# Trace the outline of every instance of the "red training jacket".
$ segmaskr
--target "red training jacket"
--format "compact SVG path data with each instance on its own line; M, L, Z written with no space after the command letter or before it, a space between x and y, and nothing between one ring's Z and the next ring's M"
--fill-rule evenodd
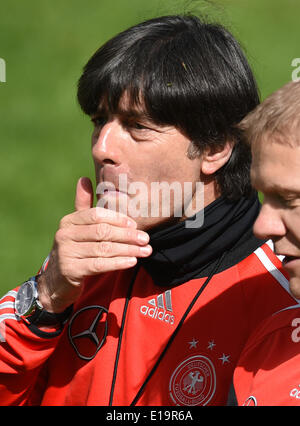
M280 271L281 263L268 245L264 244L236 265L214 275L189 312L185 311L206 278L193 279L171 288L156 286L148 273L141 267L133 280L134 269L107 273L87 280L82 296L74 306L72 314L62 332L29 326L14 315L14 302L17 289L9 292L1 299L0 306L1 341L0 350L0 404L5 405L177 405L225 405L235 366L245 343L251 333L263 319L275 312L295 303L288 291L287 277ZM129 297L127 291L131 284L133 288ZM172 334L181 322L177 335Z
M234 375L234 387L239 405L254 406L300 406L300 377L299 373L300 357L300 304L296 305L278 312L265 320L253 334L247 343L240 359Z

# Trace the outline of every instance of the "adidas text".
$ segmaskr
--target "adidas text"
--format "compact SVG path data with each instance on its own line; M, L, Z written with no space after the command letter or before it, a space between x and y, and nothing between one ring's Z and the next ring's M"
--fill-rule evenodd
M154 319L158 319L172 325L174 324L175 319L174 315L171 314L164 310L161 310L156 307L151 307L144 305L140 307L140 311L143 315L148 316Z

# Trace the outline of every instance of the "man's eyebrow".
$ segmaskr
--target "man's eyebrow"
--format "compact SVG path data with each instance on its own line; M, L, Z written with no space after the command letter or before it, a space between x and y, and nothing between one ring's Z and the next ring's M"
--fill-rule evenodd
M279 195L283 197L285 196L288 197L300 197L300 186L299 189L295 188L287 187L279 183L271 183L268 185L264 186L263 192L273 194L277 193Z
M273 190L275 190L280 196L291 197L291 198L298 197L296 198L300 197L300 187L299 190L292 189L290 188L286 188L281 186L277 187L275 186Z
M128 109L118 108L118 109L116 112L116 113L120 118L130 120L134 119L137 120L143 120L152 121L150 116L144 111L137 110L132 108L133 109Z
M149 126L153 125L153 128L157 124L149 114L145 110L132 107L126 107L118 106L116 110L110 110L106 103L100 103L96 111L90 115L92 121L98 117L107 117L110 115L115 115L121 122L126 123L134 122L139 121Z
M145 119L152 122L151 118L146 112L134 109L126 109L118 108L116 111L112 112L112 115L115 115L126 120L127 119ZM91 116L104 115L110 114L110 112L106 106L99 106L96 112L92 114L91 115Z
M257 190L266 193L278 193L282 195L286 194L298 196L300 195L300 180L298 185L292 187L290 181L285 185L284 180L283 182L272 180L274 181L267 180L257 172L256 168L251 168L251 172L250 174L252 186Z

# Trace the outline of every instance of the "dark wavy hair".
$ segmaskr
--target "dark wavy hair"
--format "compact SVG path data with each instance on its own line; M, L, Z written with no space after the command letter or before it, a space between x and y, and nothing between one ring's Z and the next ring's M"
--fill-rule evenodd
M216 180L222 195L232 200L251 195L250 172L251 155L250 149L242 140L236 126L248 112L254 109L259 102L259 96L254 76L239 44L228 30L219 24L205 22L193 15L177 15L155 18L136 25L117 35L103 45L91 58L85 66L78 83L77 97L82 110L89 115L95 114L101 101L105 100L111 113L117 112L121 97L126 92L131 105L142 107L150 118L158 124L173 125L191 139L193 155L200 155L203 149L220 147L228 140L234 141L235 145L230 159L216 174Z

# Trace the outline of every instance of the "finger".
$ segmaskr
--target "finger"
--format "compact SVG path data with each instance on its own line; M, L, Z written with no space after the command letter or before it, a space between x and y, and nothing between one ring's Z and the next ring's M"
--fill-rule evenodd
M95 207L93 208L89 208L86 210L80 210L70 214L66 216L61 220L60 227L64 228L71 225L89 225L102 223L106 223L111 224L116 226L137 228L136 222L131 218L122 213L116 212L115 211L99 207Z
M93 188L92 183L90 179L86 177L81 177L78 181L77 183L75 199L75 209L76 211L85 210L90 208L93 207Z
M111 242L116 242L129 244L144 245L148 244L150 239L149 235L145 232L131 227L117 226L104 222L101 223L92 225L74 225L62 227L57 231L55 239L58 244L62 243L66 246L69 241L82 242L100 242L104 241Z
M97 258L78 259L76 263L83 276L88 277L88 276L97 275L103 273L130 268L136 265L137 261L137 257L121 257L103 258L95 257Z
M103 242L91 242L73 243L71 247L68 247L68 252L67 250L66 256L79 259L99 257L111 258L112 257L148 257L152 252L152 247L149 245L141 247L136 245L102 241Z

